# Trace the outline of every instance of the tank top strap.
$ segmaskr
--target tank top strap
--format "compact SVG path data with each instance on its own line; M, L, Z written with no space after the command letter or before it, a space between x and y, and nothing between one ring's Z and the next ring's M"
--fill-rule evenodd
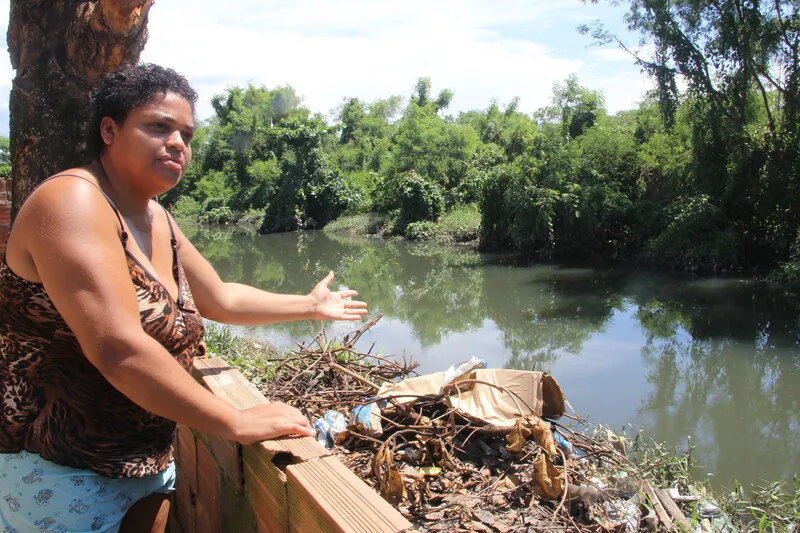
M173 258L173 276L177 285L178 293L176 302L179 307L183 308L184 304L183 295L183 278L179 261L177 245L177 241L174 230L171 217L167 209L161 206L165 214L170 233Z
M76 177L83 180L95 187L103 196L109 204L117 218L119 222L121 231L121 239L123 247L125 248L129 237L126 231L120 212L114 203L108 195L95 183L83 176L75 174L63 173L59 173L48 178L41 182L36 188L40 187L49 181L64 176Z

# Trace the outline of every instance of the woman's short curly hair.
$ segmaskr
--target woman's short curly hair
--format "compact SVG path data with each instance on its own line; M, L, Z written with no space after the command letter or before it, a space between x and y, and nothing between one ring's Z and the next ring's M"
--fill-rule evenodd
M100 125L103 118L109 117L119 124L123 123L132 109L147 103L156 97L171 93L179 94L189 102L193 113L198 96L185 77L174 70L153 64L141 64L116 71L104 76L91 94L93 114L89 129L88 147L93 156L98 156L103 150L105 145L100 132Z

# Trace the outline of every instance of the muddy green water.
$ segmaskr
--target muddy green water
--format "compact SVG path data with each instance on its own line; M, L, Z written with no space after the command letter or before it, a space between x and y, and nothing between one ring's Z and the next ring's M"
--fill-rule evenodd
M246 283L274 292L305 293L331 269L336 273L335 287L355 288L370 305L370 316L382 311L386 316L360 340L359 348L420 361L420 372L441 371L476 354L488 360L489 366L549 371L556 377L576 411L593 421L632 433L641 428L655 438L683 450L691 434L701 472L717 486L731 486L735 479L747 484L790 478L800 470L800 301L747 280L699 279L644 272L550 264L519 266L506 257L486 256L471 251L402 242L334 237L318 232L260 236L235 234L222 228L184 229L225 280ZM260 337L280 347L311 339L323 326L317 322L296 323L235 330ZM356 329L352 323L326 323L329 338Z

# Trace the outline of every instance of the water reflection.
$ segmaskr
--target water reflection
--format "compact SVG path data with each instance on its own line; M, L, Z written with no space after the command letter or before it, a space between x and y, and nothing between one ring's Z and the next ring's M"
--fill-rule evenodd
M387 316L360 341L364 351L373 345L386 354L406 355L420 361L422 372L437 371L476 354L485 357L492 366L551 371L563 386L576 410L598 423L644 427L657 439L684 446L686 435L694 434L698 460L721 484L730 485L735 478L747 483L790 476L800 471L800 386L800 357L797 300L748 282L709 280L698 281L674 276L546 265L520 267L469 251L383 240L334 238L318 233L289 234L265 236L238 235L224 229L184 228L187 233L224 279L252 284L276 292L306 292L331 269L337 273L337 285L357 288L374 313L383 312ZM303 322L247 329L282 347L311 338L323 325ZM351 324L327 324L329 335L343 334L354 328Z

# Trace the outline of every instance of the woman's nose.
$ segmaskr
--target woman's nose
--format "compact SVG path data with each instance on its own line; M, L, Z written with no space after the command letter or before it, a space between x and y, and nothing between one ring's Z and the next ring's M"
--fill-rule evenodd
M170 147L181 150L185 149L186 145L183 139L182 133L178 130L174 130L168 137L166 143L168 147Z

